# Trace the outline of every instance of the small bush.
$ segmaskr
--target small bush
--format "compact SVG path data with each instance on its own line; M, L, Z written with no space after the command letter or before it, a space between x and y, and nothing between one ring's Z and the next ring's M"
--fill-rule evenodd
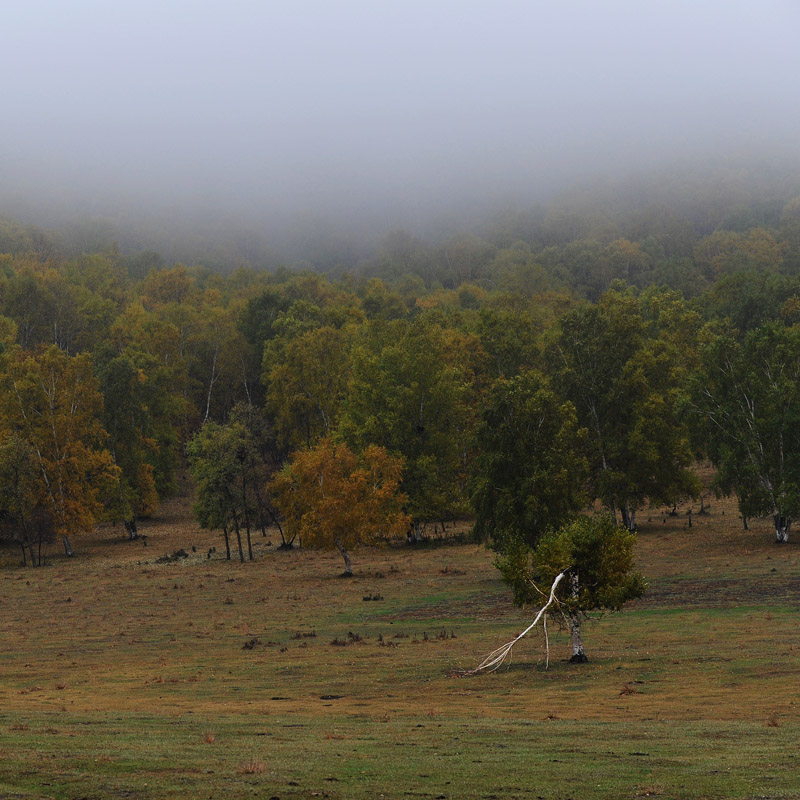
M243 764L238 771L241 774L246 775L261 774L265 772L266 768L265 764L261 761L252 758Z

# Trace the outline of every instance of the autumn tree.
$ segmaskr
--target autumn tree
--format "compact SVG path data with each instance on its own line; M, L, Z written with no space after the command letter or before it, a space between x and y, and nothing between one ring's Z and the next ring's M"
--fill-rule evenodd
M107 436L99 417L104 403L88 355L69 356L54 346L35 354L20 351L9 358L0 401L0 418L8 433L13 430L33 455L37 471L36 504L47 508L53 517L56 533L65 534L91 529L104 514L107 500L115 494L120 472L107 449Z
M271 484L279 508L285 518L285 525L290 535L299 535L304 547L336 548L342 556L345 564L344 576L353 576L349 552L358 545L370 543L382 538L398 536L407 531L410 520L402 510L405 498L399 490L402 468L402 460L392 456L383 448L371 444L358 455L346 445L325 436L313 447L297 451Z

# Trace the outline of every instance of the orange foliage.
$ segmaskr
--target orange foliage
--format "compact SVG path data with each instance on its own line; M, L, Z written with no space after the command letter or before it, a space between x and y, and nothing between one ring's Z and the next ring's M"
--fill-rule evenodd
M271 483L278 507L285 516L290 538L296 534L301 537L304 546L346 549L381 538L403 535L408 529L410 518L401 509L405 497L399 490L402 468L402 460L392 456L382 447L369 446L358 456L345 444L336 443L327 436L314 447L296 452L291 460Z

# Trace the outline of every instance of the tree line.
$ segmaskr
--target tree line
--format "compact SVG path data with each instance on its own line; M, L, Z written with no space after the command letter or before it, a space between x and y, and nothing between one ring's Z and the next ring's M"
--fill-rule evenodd
M800 202L788 202L771 228L717 229L702 237L667 226L657 259L646 260L652 231L638 241L570 238L543 247L517 240L502 248L467 233L437 255L438 271L429 272L411 237L399 234L386 241L386 257L333 278L306 271L239 269L226 277L199 266L152 264L145 276L132 276L131 259L114 248L67 258L21 227L6 223L6 254L0 256L0 537L19 546L27 563L40 563L47 541L91 529L100 519L118 522L135 539L138 521L176 490L180 470L188 463L197 489L197 518L203 526L224 531L227 547L243 559L252 552L251 532L277 526L287 547L298 535L311 545L320 526L322 497L297 500L315 476L338 486L340 516L356 506L382 515L382 526L354 518L335 535L347 565L351 546L362 536L406 533L413 541L429 525L474 512L476 533L510 555L533 544L577 510L599 502L620 525L633 531L640 509L695 496L700 488L691 465L706 456L717 466L716 489L737 495L743 518L771 515L781 542L800 510L798 361ZM652 265L668 263L687 281L668 280Z

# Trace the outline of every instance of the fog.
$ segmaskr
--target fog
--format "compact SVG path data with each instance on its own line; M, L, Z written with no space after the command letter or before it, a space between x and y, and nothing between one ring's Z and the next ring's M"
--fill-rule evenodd
M94 0L28 0L4 5L3 26L0 150L0 213L50 228L81 217L100 217L131 230L210 224L249 227L281 244L298 225L318 224L361 234L402 226L420 232L439 222L545 200L568 185L605 175L633 173L688 159L696 161L749 154L795 158L800 127L799 50L800 5L793 0L593 0L459 0L225 0Z

